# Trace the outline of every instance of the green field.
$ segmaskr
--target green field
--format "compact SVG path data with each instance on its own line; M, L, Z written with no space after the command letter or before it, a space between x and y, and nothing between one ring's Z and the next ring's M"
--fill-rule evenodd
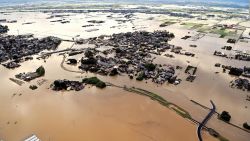
M162 20L163 23L158 26L162 27L164 27L180 22L178 20L174 19L165 19L167 20Z
M226 29L222 28L220 29L216 28L218 29L212 29L211 28L210 33L212 33L220 35L220 38L223 38L227 36L235 36L236 35L236 31L230 30L231 29Z

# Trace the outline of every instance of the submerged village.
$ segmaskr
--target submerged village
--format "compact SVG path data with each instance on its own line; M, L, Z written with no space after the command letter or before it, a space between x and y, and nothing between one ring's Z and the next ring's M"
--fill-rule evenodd
M179 116L198 127L197 134L199 141L202 135L205 140L212 140L227 141L231 140L248 141L250 134L249 110L250 102L250 54L249 50L250 28L244 12L240 11L238 16L232 14L234 10L227 12L214 9L206 9L209 13L204 16L204 11L190 8L182 9L177 12L167 11L163 12L159 9L138 7L130 9L122 7L121 9L98 9L86 11L82 10L57 10L43 9L38 12L32 10L15 12L0 12L4 18L0 20L0 56L1 70L7 73L4 83L11 83L17 92L9 94L14 101L19 97L26 96L25 91L32 93L52 93L52 102L54 95L63 96L63 100L67 99L66 95L78 96L85 92L106 93L116 89L146 97L151 102L155 102L173 111ZM39 140L35 132L22 139L31 140ZM4 130L13 123L7 121L0 125ZM14 121L13 125L17 126L22 125L22 121ZM21 104L15 104L15 109L22 108ZM36 27L44 25L41 29ZM20 16L10 16L16 14ZM233 22L229 22L230 17ZM213 108L209 108L212 103ZM29 67L25 68L28 63ZM47 76L55 76L50 78Z
M128 75L130 79L136 78L136 80L141 81L145 79L152 79L152 82L163 84L167 82L177 85L182 81L175 76L175 69L182 69L182 67L178 66L155 64L153 62L152 54L160 55L161 53L171 49L171 52L180 53L181 49L168 44L168 40L174 39L174 34L166 31L156 31L152 33L143 31L141 32L115 34L109 38L104 36L88 39L88 42L95 45L96 47L92 49L88 48L83 51L72 50L68 54L70 57L79 54L85 55L80 60L72 59L68 59L66 64L75 65L79 60L82 64L78 68L83 71L88 71L102 75L109 75L111 76L120 75L124 73ZM33 59L32 55L39 53L44 50L56 50L61 41L59 38L53 37L48 37L40 39L33 38L32 35L21 35L17 36L2 36L1 41L2 45L1 49L1 62L8 62L2 64L5 68L14 69L21 66L21 62ZM21 73L16 75L15 77L21 80L30 81L45 74L37 73L39 69L35 72ZM67 90L70 87L75 90L79 90L83 89L83 86L67 80L61 80L60 83L64 83L68 86L63 89ZM191 81L195 80L195 72L197 68L192 66L188 66L185 71L186 73L190 74L186 80ZM102 52L97 50L102 45L111 46L114 48ZM106 57L111 54L115 55L112 57ZM81 44L80 40L75 42ZM47 56L43 54L41 58L45 57ZM187 52L185 55L190 56ZM41 65L40 69L44 69ZM57 84L57 79L54 84Z
M174 34L166 31L161 31L149 32L143 31L137 32L131 32L116 34L111 35L113 36L101 36L84 40L84 39L73 41L77 44L83 44L84 41L94 45L96 47L77 50L63 50L62 52L67 53L70 57L81 53L83 56L80 60L74 59L68 59L66 64L74 65L78 62L81 62L78 68L83 71L90 72L102 75L108 75L112 76L126 74L131 79L136 79L137 81L141 81L150 79L154 82L161 85L167 82L171 84L177 85L181 83L182 79L178 78L175 72L179 69L183 69L182 66L176 66L165 64L154 64L153 60L157 57L153 57L152 54L157 55L161 55L168 50L176 54L181 54L186 56L195 57L194 53L183 51L181 47L168 44L168 41L174 38ZM55 51L61 42L60 38L50 36L41 39L35 38L31 35L1 35L0 40L1 44L0 61L5 68L14 69L21 66L21 62L33 59L32 55L37 54L45 50L54 50L55 52L44 54L35 59L44 59L50 55L58 52ZM224 74L228 69L228 74L238 76L242 76L250 79L250 67L245 66L242 68L238 68L231 66L222 65L222 67ZM248 91L250 91L250 83L248 79L239 78L231 82L231 86ZM30 81L36 78L45 75L43 74L29 72L27 73L21 73L16 75L16 78L26 81ZM195 80L196 76L197 67L189 65L185 68L185 73L188 73L186 80L191 82ZM231 59L250 61L250 56L239 53L229 59ZM2 34L8 32L8 27L1 25L0 29ZM215 50L214 55L228 58L227 54L223 54ZM77 90L84 88L80 85L76 85L73 80L72 85ZM103 51L98 50L102 46L107 46L111 48ZM71 87L70 81L64 80L68 87ZM216 63L214 67L221 67L220 63ZM226 50L230 50L232 47L225 46ZM173 55L165 54L168 57L173 57ZM68 89L66 86L64 90ZM61 53L62 56L65 53Z

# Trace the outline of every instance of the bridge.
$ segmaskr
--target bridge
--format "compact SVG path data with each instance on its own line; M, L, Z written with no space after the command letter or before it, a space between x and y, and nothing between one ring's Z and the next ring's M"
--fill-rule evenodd
M197 133L199 141L203 141L201 134L201 132L203 128L203 126L205 126L208 121L213 115L215 113L216 109L215 105L211 99L210 101L212 105L212 108L209 113L205 118L199 125L197 129Z

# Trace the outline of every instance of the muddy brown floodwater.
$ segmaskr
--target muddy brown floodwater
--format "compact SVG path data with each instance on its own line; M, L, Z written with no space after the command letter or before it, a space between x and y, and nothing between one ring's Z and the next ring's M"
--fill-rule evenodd
M48 85L47 83L36 91L26 90L16 90L24 94L12 97L11 95L6 96L1 94L1 98L2 102L0 103L1 111L0 135L3 140L10 141L16 141L21 140L34 133L42 140L47 141L52 140L57 141L76 140L99 141L111 141L109 140L132 141L181 141L179 140L193 141L197 139L196 134L196 125L182 118L173 111L146 97L140 96L133 93L129 93L121 89L110 87L103 90L97 89L94 87L87 87L81 92L56 92L46 89ZM204 137L205 141L211 141L216 140L205 132Z

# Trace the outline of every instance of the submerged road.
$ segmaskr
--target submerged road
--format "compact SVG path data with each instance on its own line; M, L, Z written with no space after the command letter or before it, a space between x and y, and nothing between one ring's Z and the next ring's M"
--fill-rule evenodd
M212 105L212 108L210 112L205 118L199 125L197 129L197 133L199 140L199 141L203 141L201 134L201 132L204 125L205 127L205 125L215 112L216 108L215 105L211 99L210 101Z

